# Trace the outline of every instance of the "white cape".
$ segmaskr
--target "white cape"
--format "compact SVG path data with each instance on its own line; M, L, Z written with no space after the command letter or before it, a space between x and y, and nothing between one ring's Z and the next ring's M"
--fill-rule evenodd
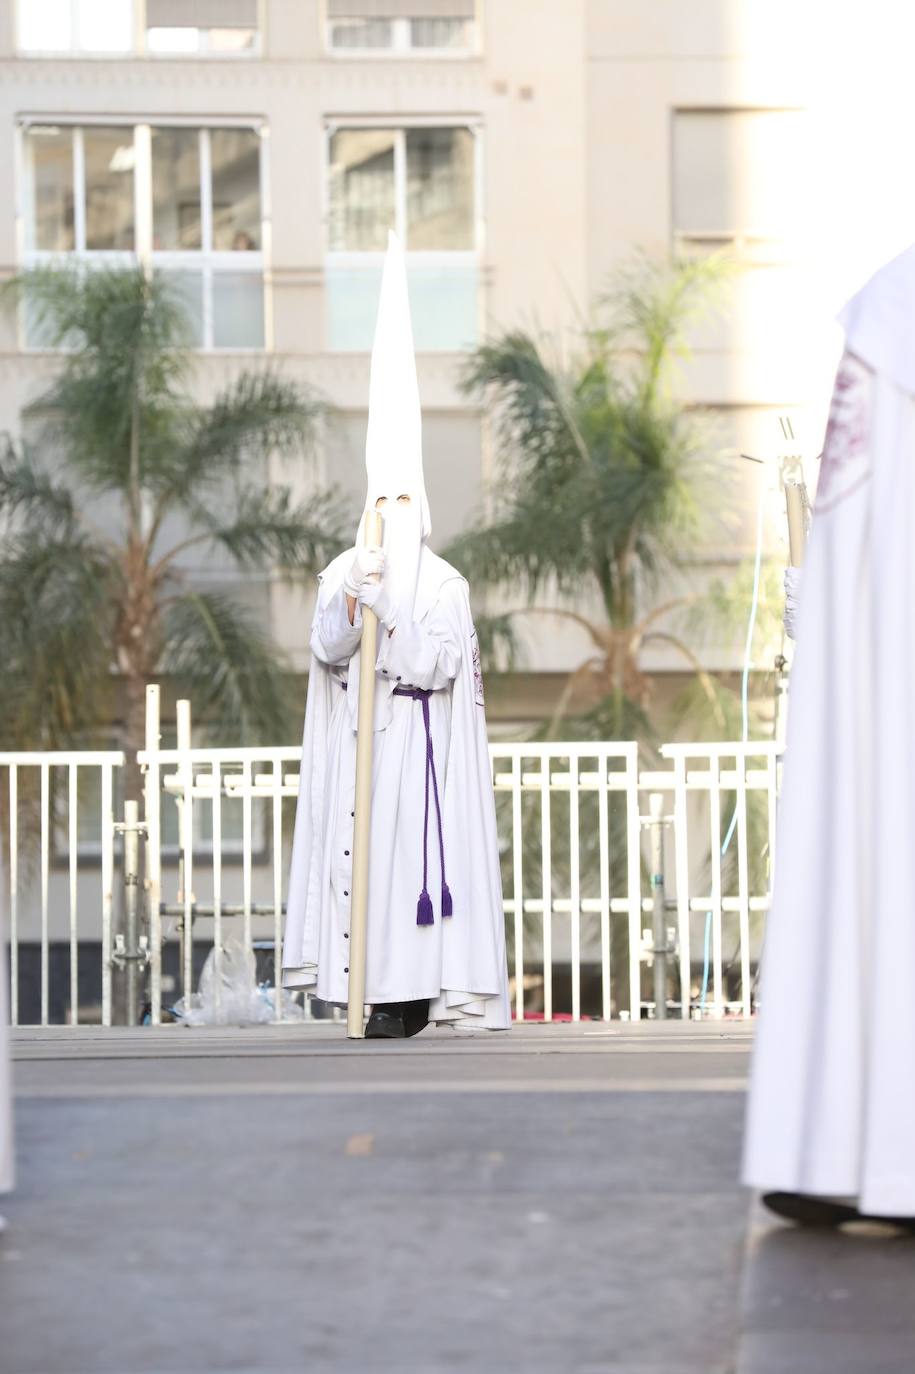
M801 592L773 900L763 957L760 1010L745 1141L744 1179L760 1189L853 1197L867 1213L915 1216L915 986L915 376L915 248L881 271L845 311L846 351L837 377Z
M443 919L437 903L434 926L419 928L415 925L419 882L393 913L390 850L418 857L421 835L410 807L392 807L405 817L388 851L376 852L381 808L393 806L389 788L422 800L423 769L413 768L410 776L379 779L375 774L369 881L367 991L391 978L406 991L376 1000L408 1000L411 987L417 997L429 995L431 1021L465 1021L492 1029L508 1028L510 1019L499 852L479 663L466 583L454 569L423 547L414 615L417 624L436 616L460 650L456 676L447 692L435 693L440 710L450 700L447 758L436 760L442 797L443 837L454 915ZM333 793L352 779L334 780L331 746L340 729L355 730L355 691L342 697L339 677L314 655L309 675L298 802L289 881L282 978L286 987L332 988L339 971L326 968L337 957L342 916L335 910L329 854L339 799ZM353 552L336 559L321 577L315 622L339 591ZM378 672L376 731L390 730L394 683ZM412 714L410 727L423 735L420 704L397 698L397 708ZM384 922L397 946L373 950L373 917L376 931ZM438 861L438 835L433 821L428 842L434 878Z

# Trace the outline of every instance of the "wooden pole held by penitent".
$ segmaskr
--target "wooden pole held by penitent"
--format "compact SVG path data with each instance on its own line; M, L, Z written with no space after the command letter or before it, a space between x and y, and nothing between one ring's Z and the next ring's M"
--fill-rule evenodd
M790 566L797 568L802 567L806 550L807 534L807 516L804 486L799 482L785 480L785 489L789 537L789 550Z
M371 818L375 695L378 622L374 612L363 606L357 729L355 800L347 1020L347 1036L351 1039L363 1039L366 966L366 938ZM363 527L365 545L382 545L383 521L379 511L366 511Z

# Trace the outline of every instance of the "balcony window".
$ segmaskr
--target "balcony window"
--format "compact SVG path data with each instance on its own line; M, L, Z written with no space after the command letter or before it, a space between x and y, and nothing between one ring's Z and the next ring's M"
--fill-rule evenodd
M54 253L69 252L75 247L74 204L73 130L54 126L33 126L29 133L28 145L32 185L31 210L28 223L30 249Z
M330 50L342 55L455 55L475 51L477 32L474 0L328 0L328 24L327 39Z
M134 45L134 13L132 0L18 0L18 44L20 52L41 55L77 55L82 54L119 56L132 52Z
M712 109L677 111L674 116L672 158L673 180L673 222L675 245L686 254L722 250L749 263L782 262L791 256L809 162L805 149L807 121L803 110Z
M125 56L146 53L151 55L232 57L256 54L260 45L258 0L18 0L18 51L29 56Z
M328 132L328 252L326 278L329 347L334 350L361 351L370 348L387 233L394 228L405 243L416 347L426 351L453 351L472 347L476 339L478 278L476 176L478 135L471 127L457 125L407 128L335 127Z
M185 304L193 343L200 348L263 349L264 323L261 186L261 135L254 128L199 128L182 125L80 126L30 124L23 130L26 220L26 267L67 255L83 263L131 264L144 259L168 280ZM40 343L27 329L27 342Z
M181 55L244 56L256 53L259 46L258 9L257 0L145 0L145 26L147 51L153 55Z

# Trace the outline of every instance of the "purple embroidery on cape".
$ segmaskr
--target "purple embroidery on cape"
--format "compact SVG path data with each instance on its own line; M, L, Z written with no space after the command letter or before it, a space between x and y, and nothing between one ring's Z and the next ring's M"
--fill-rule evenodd
M478 706L484 707L485 703L481 658L479 643L477 634L474 629L472 636L472 655L475 695L475 701Z
M816 499L816 514L823 514L862 486L870 476L869 447L873 373L856 357L847 353L842 358L836 377L825 438L822 465Z

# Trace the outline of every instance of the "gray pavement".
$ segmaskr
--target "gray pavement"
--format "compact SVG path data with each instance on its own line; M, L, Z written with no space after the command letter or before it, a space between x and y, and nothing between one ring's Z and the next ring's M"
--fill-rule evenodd
M820 1344L832 1357L853 1347L833 1335L844 1323L863 1351L867 1329L854 1310L914 1277L915 1249L909 1242L836 1239L804 1236L762 1225L736 1181L750 1036L741 1025L585 1025L527 1026L500 1037L431 1030L407 1044L347 1043L340 1025L240 1030L60 1030L20 1032L16 1039L19 1188L4 1204L11 1228L0 1240L0 1374L316 1374L559 1371L577 1374L851 1374L915 1369L910 1331L898 1311L880 1350L909 1352L909 1363L818 1363Z

